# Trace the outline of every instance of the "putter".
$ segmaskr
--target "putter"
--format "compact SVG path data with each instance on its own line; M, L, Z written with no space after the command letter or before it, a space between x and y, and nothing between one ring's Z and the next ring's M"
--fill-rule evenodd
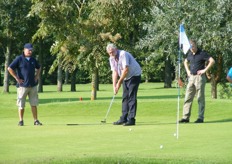
M106 123L106 119L108 115L110 110L115 97L115 95L114 95L111 101L110 105L108 109L105 117L104 120L101 121L101 123Z

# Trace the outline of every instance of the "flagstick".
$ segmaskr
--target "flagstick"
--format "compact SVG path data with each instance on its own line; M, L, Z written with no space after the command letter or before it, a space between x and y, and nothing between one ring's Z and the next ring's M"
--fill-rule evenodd
M185 32L183 25L183 22L180 26L179 44L179 48L178 63L178 99L177 116L177 123L176 136L178 140L179 136L179 117L180 95L180 72L181 56L181 50L183 50L184 54L186 54L190 48L191 46L189 42L188 38Z
M179 40L179 44L178 59L178 76L177 74L178 80L177 78L178 82L178 86L177 84L178 90L178 95L177 110L177 114L176 118L177 116L176 125L176 139L179 139L179 119L180 103L180 83L179 85L180 81L180 68L181 54L181 50L183 46L181 33L182 29L181 30L181 26L180 24L180 28L179 31L180 29L179 33L180 31Z
M182 48L179 48L178 59L178 97L177 112L177 120L176 133L176 137L178 140L179 136L179 118L180 104L180 86L179 82L180 78L180 66L181 60L180 55L181 57L180 53L181 55L180 49Z

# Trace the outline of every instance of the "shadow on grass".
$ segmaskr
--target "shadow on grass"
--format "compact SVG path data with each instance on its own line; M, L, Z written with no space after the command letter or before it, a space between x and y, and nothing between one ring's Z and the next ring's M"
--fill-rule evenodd
M79 99L81 98L55 98L41 99L40 97L39 102L39 104L56 103L65 102L74 102L75 100L75 102L79 101L84 101L89 100L91 99L83 98L82 99L82 100Z
M84 101L88 101L92 100L90 98L82 97L83 98L79 97L75 97L77 98L52 98L42 99L40 98L39 102L41 103L39 104L54 103L65 102ZM147 99L172 99L177 98L177 95L164 95L160 96L138 96L138 99L144 100ZM111 97L99 97L94 101L101 100L109 100L109 101L111 100L113 96ZM115 99L120 100L122 99L120 94L120 96L115 97Z
M39 92L37 93L41 94L54 93L60 94L61 93L77 93L88 92L92 92L88 90L84 90L70 91L64 91L64 90L61 92L54 90L45 90L47 91ZM104 91L106 90L102 90L100 91Z
M138 99L171 99L176 98L179 96L177 95L160 95L158 96L138 96Z
M161 87L152 87L150 88L139 88L139 90L150 90L155 89L153 90L160 89L179 89L176 87L167 88Z
M65 125L70 126L85 126L100 125L104 125L102 126L107 125L118 126L122 126L123 128L123 125L113 125L113 123L104 123L98 122L100 123L70 123ZM153 122L139 122L134 126L142 126L157 125L162 125L175 124L175 122L169 123ZM127 127L126 125L125 127Z
M176 122L170 122L172 123L168 122L139 122L135 125L137 126L148 125L166 125L171 124L169 125L173 124L176 124ZM207 121L203 122L207 124L208 123L221 123L232 122L232 118L228 118L228 119L217 120ZM191 123L185 123L188 124L197 124L193 122L189 122Z
M228 118L228 119L217 120L207 121L204 123L219 123L232 122L232 118Z
M40 104L54 103L67 102L71 102L86 101L91 101L91 99L89 98L78 97L76 98L55 98L41 99L39 100ZM112 97L101 97L103 98L98 98L94 101L101 100L107 100L111 101ZM115 100L116 99L119 99L120 101L121 97L117 97L117 98L115 96Z
M117 125L113 125L113 122L110 122L102 123L100 120L98 124L97 122L95 123L68 123L66 124L64 125L70 126L97 126L112 125L112 127L117 126L127 127L129 126ZM135 126L147 126L164 125L173 125L177 123L175 122L137 122ZM203 124L212 123L219 123L232 122L232 119L222 119L224 120L220 120L208 121ZM65 124L50 124L51 125L63 125ZM185 125L190 124L197 124L192 122L190 123L188 123ZM26 124L25 126L27 126ZM131 127L130 125L129 127Z
M104 125L104 124L102 124L99 122L99 123L80 123L79 125L78 123L69 123L69 124L66 124L67 126L94 126L94 125ZM105 124L106 124L106 123Z
M137 121L136 126L140 126L147 125L145 126L152 125L163 125L176 124L175 122L138 122Z

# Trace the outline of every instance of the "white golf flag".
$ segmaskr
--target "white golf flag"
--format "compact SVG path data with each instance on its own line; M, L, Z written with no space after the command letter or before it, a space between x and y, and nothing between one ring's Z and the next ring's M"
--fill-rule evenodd
M191 46L187 36L185 32L183 24L181 24L180 27L179 41L179 45L181 49L182 48L185 55L187 53Z

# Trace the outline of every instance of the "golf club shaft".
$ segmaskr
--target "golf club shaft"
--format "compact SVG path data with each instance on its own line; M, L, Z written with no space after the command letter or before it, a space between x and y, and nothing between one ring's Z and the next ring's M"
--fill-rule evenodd
M107 117L111 108L113 102L115 97L115 95L114 95L111 101L110 105L108 109L104 120L106 120Z

